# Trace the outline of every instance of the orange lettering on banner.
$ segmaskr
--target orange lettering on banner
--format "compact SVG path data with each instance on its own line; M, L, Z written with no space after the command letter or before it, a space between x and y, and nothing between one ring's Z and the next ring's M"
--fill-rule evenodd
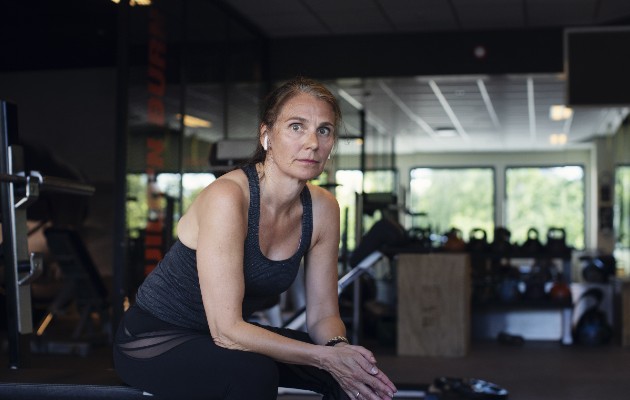
M147 147L147 164L150 168L149 173L153 175L154 168L162 168L164 165L164 161L163 154L165 149L164 140L152 138L148 138L146 143Z
M165 113L164 104L162 99L154 97L150 97L148 101L148 120L150 124L157 125L165 125Z
M164 246L163 230L164 224L161 203L161 195L156 183L156 170L164 168L164 159L165 145L163 133L166 123L166 113L164 99L166 92L166 55L167 48L165 40L165 18L158 9L152 7L149 14L148 65L147 75L148 79L147 90L149 95L147 105L147 119L150 124L156 126L155 133L152 137L147 137L146 144L146 171L148 179L147 196L148 211L146 232L144 243L144 271L146 277L163 257Z

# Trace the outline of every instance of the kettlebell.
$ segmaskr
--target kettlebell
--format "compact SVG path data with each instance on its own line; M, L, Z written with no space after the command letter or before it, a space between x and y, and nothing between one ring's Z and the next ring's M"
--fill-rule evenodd
M543 250L543 246L539 239L539 233L537 229L532 227L528 229L526 241L522 244L520 249L524 254L529 255L533 255L540 254Z
M603 265L600 260L595 257L587 256L583 256L579 258L583 265L582 272L582 276L585 282L594 283L607 283L607 277L603 270Z
M512 249L512 245L510 241L511 236L511 232L507 228L503 227L497 227L494 231L494 239L491 248L492 252L499 253L510 253Z
M443 247L445 251L452 252L460 252L466 250L466 244L462 237L462 232L460 229L453 227L450 231L446 233L446 241Z
M431 227L415 227L410 229L408 234L411 241L417 243L420 248L426 250L431 250L432 246L431 231Z
M565 253L568 249L566 242L566 233L564 229L555 227L549 227L547 234L547 239L546 248L549 253L554 254L561 254Z
M533 264L525 282L526 287L525 292L525 296L528 300L537 301L544 300L547 294L545 289L547 285L547 283L551 281L553 277L551 271L551 262L547 259L538 259Z
M556 278L549 291L549 296L552 301L560 303L566 302L570 302L572 298L572 295L569 284L566 282L562 273L558 273Z
M578 320L573 333L575 343L588 346L598 346L608 344L612 337L612 328L608 323L605 313L599 309L603 296L603 291L598 288L592 288L584 292L577 301L576 306L579 302L589 298L595 302L585 310Z
M499 273L499 278L496 290L497 299L504 303L511 303L515 302L521 298L520 285L521 281L519 272L517 268L508 264L500 266Z
M487 239L487 235L486 231L480 228L473 228L469 234L469 240L467 246L468 250L472 252L479 253L487 251L488 245Z

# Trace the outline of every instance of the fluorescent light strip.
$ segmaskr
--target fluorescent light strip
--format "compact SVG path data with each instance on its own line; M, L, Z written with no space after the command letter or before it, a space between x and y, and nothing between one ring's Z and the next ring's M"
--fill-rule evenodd
M450 105L442 93L435 81L431 80L429 84L448 116L451 122L459 134L462 138L468 140L469 137L452 109Z
M373 113L368 111L367 113L366 111L366 122L373 127L374 127L379 134L386 134L388 131L385 127L382 121L376 117Z
M385 134L387 131L382 122L377 119L369 110L366 114L366 120L367 124L375 128L379 134ZM338 94L351 105L356 109L360 111L364 109L364 106L356 99L346 91L343 89L338 89ZM357 134L359 130L355 128L356 132L354 133Z
M570 131L571 127L574 113L570 113L572 114L566 119L564 124L563 131L567 138L567 142Z
M499 120L491 100L484 82L482 79L477 79L477 85L479 89L480 93L488 111L490 117L496 129L501 132L502 131L502 127Z
M429 124L410 110L408 106L381 80L378 80L378 83L381 88L390 98L411 120L417 124L432 138L436 138L436 134Z
M532 141L536 141L536 121L535 114L534 91L534 85L532 77L527 77L527 88L529 121L530 133L530 137Z
M343 89L338 89L338 94L351 105L358 110L363 110L363 105L357 100L347 92Z

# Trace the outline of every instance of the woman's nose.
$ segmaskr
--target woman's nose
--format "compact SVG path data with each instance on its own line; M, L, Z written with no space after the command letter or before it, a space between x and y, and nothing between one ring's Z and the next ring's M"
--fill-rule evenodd
M306 135L305 141L305 145L307 148L316 150L319 146L319 143L316 131L314 130L309 130Z

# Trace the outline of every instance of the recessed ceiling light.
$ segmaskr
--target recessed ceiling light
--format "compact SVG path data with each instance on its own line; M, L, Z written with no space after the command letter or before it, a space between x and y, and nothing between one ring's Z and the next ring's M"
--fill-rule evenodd
M435 132L435 136L441 138L449 138L458 136L458 132L454 128L450 127L439 127L434 130Z
M552 105L550 108L550 119L554 121L559 121L566 120L570 118L571 118L573 111L572 109L563 105Z
M206 120L200 118L185 114L184 117L184 125L191 128L210 128L212 127L212 123L210 121ZM177 114L177 119L180 120L181 118L181 114Z
M549 136L549 140L550 144L555 145L562 145L566 144L568 139L566 134L564 133L558 133L556 134L552 134Z

